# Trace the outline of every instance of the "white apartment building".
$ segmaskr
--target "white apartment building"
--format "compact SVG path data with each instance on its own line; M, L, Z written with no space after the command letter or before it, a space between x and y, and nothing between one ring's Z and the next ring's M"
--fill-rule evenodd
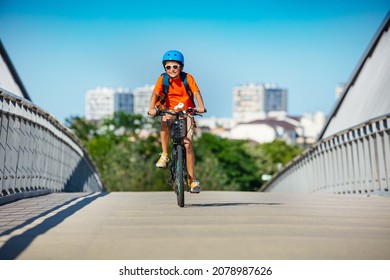
M259 84L251 83L246 85L238 86L233 89L233 119L237 122L247 122L260 119L265 119L270 112L287 112L287 90L280 88L275 84Z
M140 114L146 116L149 108L150 99L154 88L154 85L146 85L144 86L135 88L133 92L134 98L134 114Z
M128 113L134 113L133 95L128 89L119 87L117 88L99 87L92 90L88 90L86 93L86 114L85 116L86 120L92 120L96 121L101 120L107 117L113 116L114 113L120 111Z
M315 143L326 121L326 117L324 113L320 111L313 113L305 113L301 116L289 116L286 114L281 113L277 114L268 114L267 118L254 120L247 122L236 123L232 118L217 118L213 117L209 118L198 118L196 121L199 128L212 134L231 139L242 139L251 140L260 143L264 143L271 142L277 138L283 139L290 144L295 144L306 145Z

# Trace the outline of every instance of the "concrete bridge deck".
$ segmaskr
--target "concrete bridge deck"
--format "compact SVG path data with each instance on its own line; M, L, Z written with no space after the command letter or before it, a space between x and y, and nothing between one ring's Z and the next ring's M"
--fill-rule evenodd
M88 194L84 193L56 193L18 201L0 206L0 259L41 259L102 260L137 259L141 260L156 259L208 259L267 259L271 260L286 259L329 259L333 260L346 259L390 259L390 197L259 193L241 192L217 192L205 191L198 195L186 194L186 208L177 207L174 192L121 192Z

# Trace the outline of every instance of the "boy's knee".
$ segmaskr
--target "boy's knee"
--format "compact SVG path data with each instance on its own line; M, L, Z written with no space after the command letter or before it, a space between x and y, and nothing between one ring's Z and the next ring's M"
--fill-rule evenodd
M167 131L168 130L168 126L166 121L162 121L161 124L161 131Z
M190 139L186 138L184 140L184 144L187 149L192 149L192 141Z

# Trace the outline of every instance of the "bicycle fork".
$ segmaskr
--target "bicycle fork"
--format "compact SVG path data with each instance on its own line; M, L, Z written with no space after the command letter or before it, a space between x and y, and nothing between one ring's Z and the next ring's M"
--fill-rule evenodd
M176 144L175 144L173 148L173 149L170 167L170 173L169 184L172 185L174 190L176 191L178 186L178 149L182 149L183 162L183 166L181 167L182 169L183 167L185 191L189 191L188 182L188 175L186 163L186 150L182 145Z

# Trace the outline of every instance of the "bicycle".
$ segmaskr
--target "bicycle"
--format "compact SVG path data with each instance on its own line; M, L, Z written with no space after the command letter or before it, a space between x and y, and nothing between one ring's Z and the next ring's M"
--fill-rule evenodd
M179 207L184 207L185 202L184 193L190 191L189 180L189 176L187 168L186 155L186 149L184 144L184 140L189 130L187 127L187 116L201 116L201 114L197 113L196 108L189 108L184 111L181 103L175 109L175 111L158 110L156 116L172 115L175 118L167 120L167 122L171 141L173 145L171 156L169 169L170 171L170 177L167 182L173 187L177 197L177 202Z

